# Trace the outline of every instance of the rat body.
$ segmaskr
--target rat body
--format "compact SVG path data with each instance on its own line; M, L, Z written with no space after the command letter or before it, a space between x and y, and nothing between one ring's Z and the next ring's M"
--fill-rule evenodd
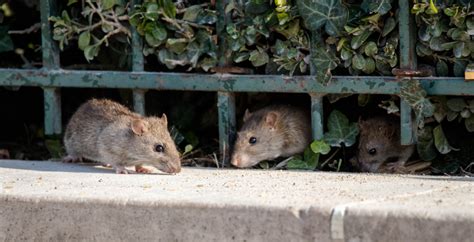
M253 166L264 160L274 159L278 157L286 157L303 152L306 147L310 144L311 138L311 125L309 115L302 110L290 106L281 105L277 106L270 106L251 113L246 109L243 119L244 123L237 135L237 139L234 146L231 162L234 166L242 168Z
M170 135L167 126L167 119L165 114L160 118L156 117L144 117L115 102L104 99L91 99L80 106L78 110L73 114L66 128L64 139L65 146L68 156L63 159L65 161L75 161L84 158L100 162L111 165L117 173L128 173L124 166L135 166L137 172L141 172L145 173L149 171L140 166L143 164L149 164L166 173L180 173L181 165L179 153L176 148L175 144Z
M370 172L394 172L405 165L406 162L414 152L414 145L402 146L400 143L400 125L396 120L385 117L376 117L365 120L359 120L359 126L360 132L359 145L356 159L357 165L361 171Z

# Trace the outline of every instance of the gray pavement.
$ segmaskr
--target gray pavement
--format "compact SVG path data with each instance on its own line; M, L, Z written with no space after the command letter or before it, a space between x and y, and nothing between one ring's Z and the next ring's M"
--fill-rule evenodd
M466 177L447 177L361 174L314 172L184 168L178 175L155 174L140 174L120 175L107 168L96 166L43 161L28 161L0 160L0 240L74 241L79 240L114 241L345 241L474 241L474 179Z

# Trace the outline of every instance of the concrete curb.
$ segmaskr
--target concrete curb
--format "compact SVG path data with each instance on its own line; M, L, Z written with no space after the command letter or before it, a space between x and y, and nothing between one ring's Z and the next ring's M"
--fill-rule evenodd
M48 162L0 161L0 241L30 240L75 241L81 240L116 241L347 241L474 241L474 178L461 178L430 177L309 172L198 169L184 168L182 173L175 176L163 175L116 175L110 170L88 166Z

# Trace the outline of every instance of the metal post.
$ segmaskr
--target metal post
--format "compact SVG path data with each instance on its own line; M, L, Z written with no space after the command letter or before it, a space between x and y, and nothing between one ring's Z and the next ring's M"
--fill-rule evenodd
M134 89L133 92L133 97L134 111L142 115L145 115L145 94L147 90L141 89Z
M55 15L56 11L54 0L41 0L40 3L41 25L42 41L42 46L43 68L48 69L55 69L59 68L60 64L59 55L59 50L57 45L54 41L52 37L53 34L51 29L51 25L48 19L51 16Z
M311 113L312 135L313 139L318 140L322 140L324 137L324 129L323 106L323 98L325 94L321 93L309 93L311 97ZM311 49L313 51L320 40L320 35L316 32L312 32L310 37ZM315 65L311 61L310 66L310 73L313 77L316 75L316 69Z
M323 139L324 135L323 128L324 128L323 119L323 94L314 93L310 93L311 99L311 114L312 132L312 136L314 140L319 140Z
M139 35L135 27L132 27L132 71L135 72L144 72L144 59L142 50L143 46L142 38ZM143 115L145 115L145 97L146 89L133 89L133 97L134 111ZM136 0L132 1L133 5L142 3L140 0ZM134 9L134 6L131 7Z
M49 22L48 18L56 13L55 5L53 0L42 0L40 2L42 43L42 53L43 69L59 69L60 65L59 50L57 45L52 38L51 24ZM61 114L61 97L59 88L49 87L43 87L44 101L44 129L45 135L60 135L62 131Z
M221 156L220 158L221 162L221 166L228 166L230 159L231 149L235 136L236 123L235 112L235 100L234 93L228 92L218 92L218 98L217 103L218 109L219 131L219 136L220 152Z
M413 17L410 12L410 1L400 0L399 3L399 22L400 44L400 67L403 69L409 69L414 70L417 68L416 53L415 49L416 39L416 28ZM411 114L411 108L402 98L400 105L400 114L401 118L400 122L401 128L401 145L409 145L415 143Z
M44 93L44 109L45 135L57 135L61 134L62 130L61 119L61 101L60 88L43 87Z

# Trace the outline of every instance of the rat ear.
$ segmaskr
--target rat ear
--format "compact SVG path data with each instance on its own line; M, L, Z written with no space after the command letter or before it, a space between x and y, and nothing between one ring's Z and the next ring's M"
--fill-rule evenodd
M134 134L139 135L139 136L142 135L146 132L147 132L146 122L144 120L138 119L136 119L132 121L131 126L131 130L132 130Z
M276 122L278 117L278 114L275 112L268 112L270 113L266 114L265 119L265 123L269 126L273 128L276 126Z
M166 114L163 113L160 119L165 125L166 127L168 123L167 122L167 118Z
M252 114L251 113L248 109L246 109L243 117L243 121L245 122L249 119Z

